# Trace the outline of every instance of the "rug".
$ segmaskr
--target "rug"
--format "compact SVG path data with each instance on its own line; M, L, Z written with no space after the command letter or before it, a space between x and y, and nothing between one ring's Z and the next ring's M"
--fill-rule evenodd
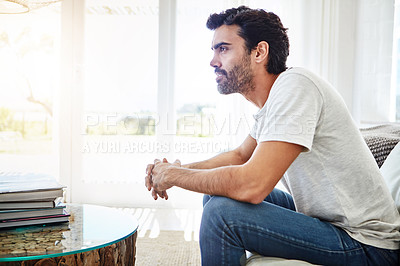
M160 231L157 237L150 237L150 232L148 232L142 237L137 237L136 248L136 266L148 266L159 265L166 266L171 265L175 266L184 265L200 265L201 263L200 257L199 242L194 240L186 241L184 235L184 231ZM190 238L195 240L195 237Z

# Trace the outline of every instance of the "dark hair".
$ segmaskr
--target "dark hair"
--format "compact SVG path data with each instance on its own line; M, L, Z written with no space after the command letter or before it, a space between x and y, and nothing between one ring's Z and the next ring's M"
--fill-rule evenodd
M261 9L251 9L245 6L241 6L237 8L228 9L218 14L217 13L211 14L207 21L207 29L214 30L223 25L238 25L240 28L238 35L245 40L246 47L249 53L256 48L259 42L266 41L269 45L269 56L266 68L269 73L278 74L286 70L286 61L289 54L289 40L286 32L288 28L284 28L279 17L275 14L271 12L267 12Z

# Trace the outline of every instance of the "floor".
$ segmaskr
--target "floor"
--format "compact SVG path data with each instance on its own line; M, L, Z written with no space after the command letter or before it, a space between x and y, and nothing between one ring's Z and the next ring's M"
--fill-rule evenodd
M145 266L149 265L162 266L191 265L201 266L199 242L199 232L202 210L200 209L186 209L126 208L119 209L134 216L138 221L139 225L138 232L138 236L136 244L136 261L135 265L140 266Z
M138 237L136 243L136 266L166 266L189 265L201 265L201 259L199 242L194 240L190 241L184 240L184 231L168 231L162 230L157 238L150 238L146 235L143 237Z

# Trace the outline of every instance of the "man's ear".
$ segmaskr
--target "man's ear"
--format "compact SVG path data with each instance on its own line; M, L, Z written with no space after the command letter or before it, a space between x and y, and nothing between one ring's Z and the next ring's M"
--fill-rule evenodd
M267 60L268 60L269 50L269 45L266 41L262 41L260 42L259 42L255 50L255 62L258 63L262 63Z

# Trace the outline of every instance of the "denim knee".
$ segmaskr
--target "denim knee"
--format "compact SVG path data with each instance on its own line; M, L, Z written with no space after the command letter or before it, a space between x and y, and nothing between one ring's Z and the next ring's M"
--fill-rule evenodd
M204 207L208 201L212 198L212 196L205 194L203 197L203 209Z
M203 211L200 232L201 235L210 232L223 230L227 223L235 219L235 217L238 213L239 205L243 203L237 201L229 198L218 196L211 196L205 195L203 201Z
M232 263L228 263L226 259L238 261L244 252L244 249L240 247L240 243L238 242L234 232L231 232L230 228L233 222L237 220L238 210L243 203L225 197L215 196L205 196L204 201L203 212L200 229L200 237L199 239L203 265L232 265ZM235 254L232 253L232 246L234 251Z
M228 213L230 208L235 208L241 202L226 197L205 195L203 198L203 216L205 215L207 216L209 212L213 216L222 211L221 215L225 213L225 214Z

